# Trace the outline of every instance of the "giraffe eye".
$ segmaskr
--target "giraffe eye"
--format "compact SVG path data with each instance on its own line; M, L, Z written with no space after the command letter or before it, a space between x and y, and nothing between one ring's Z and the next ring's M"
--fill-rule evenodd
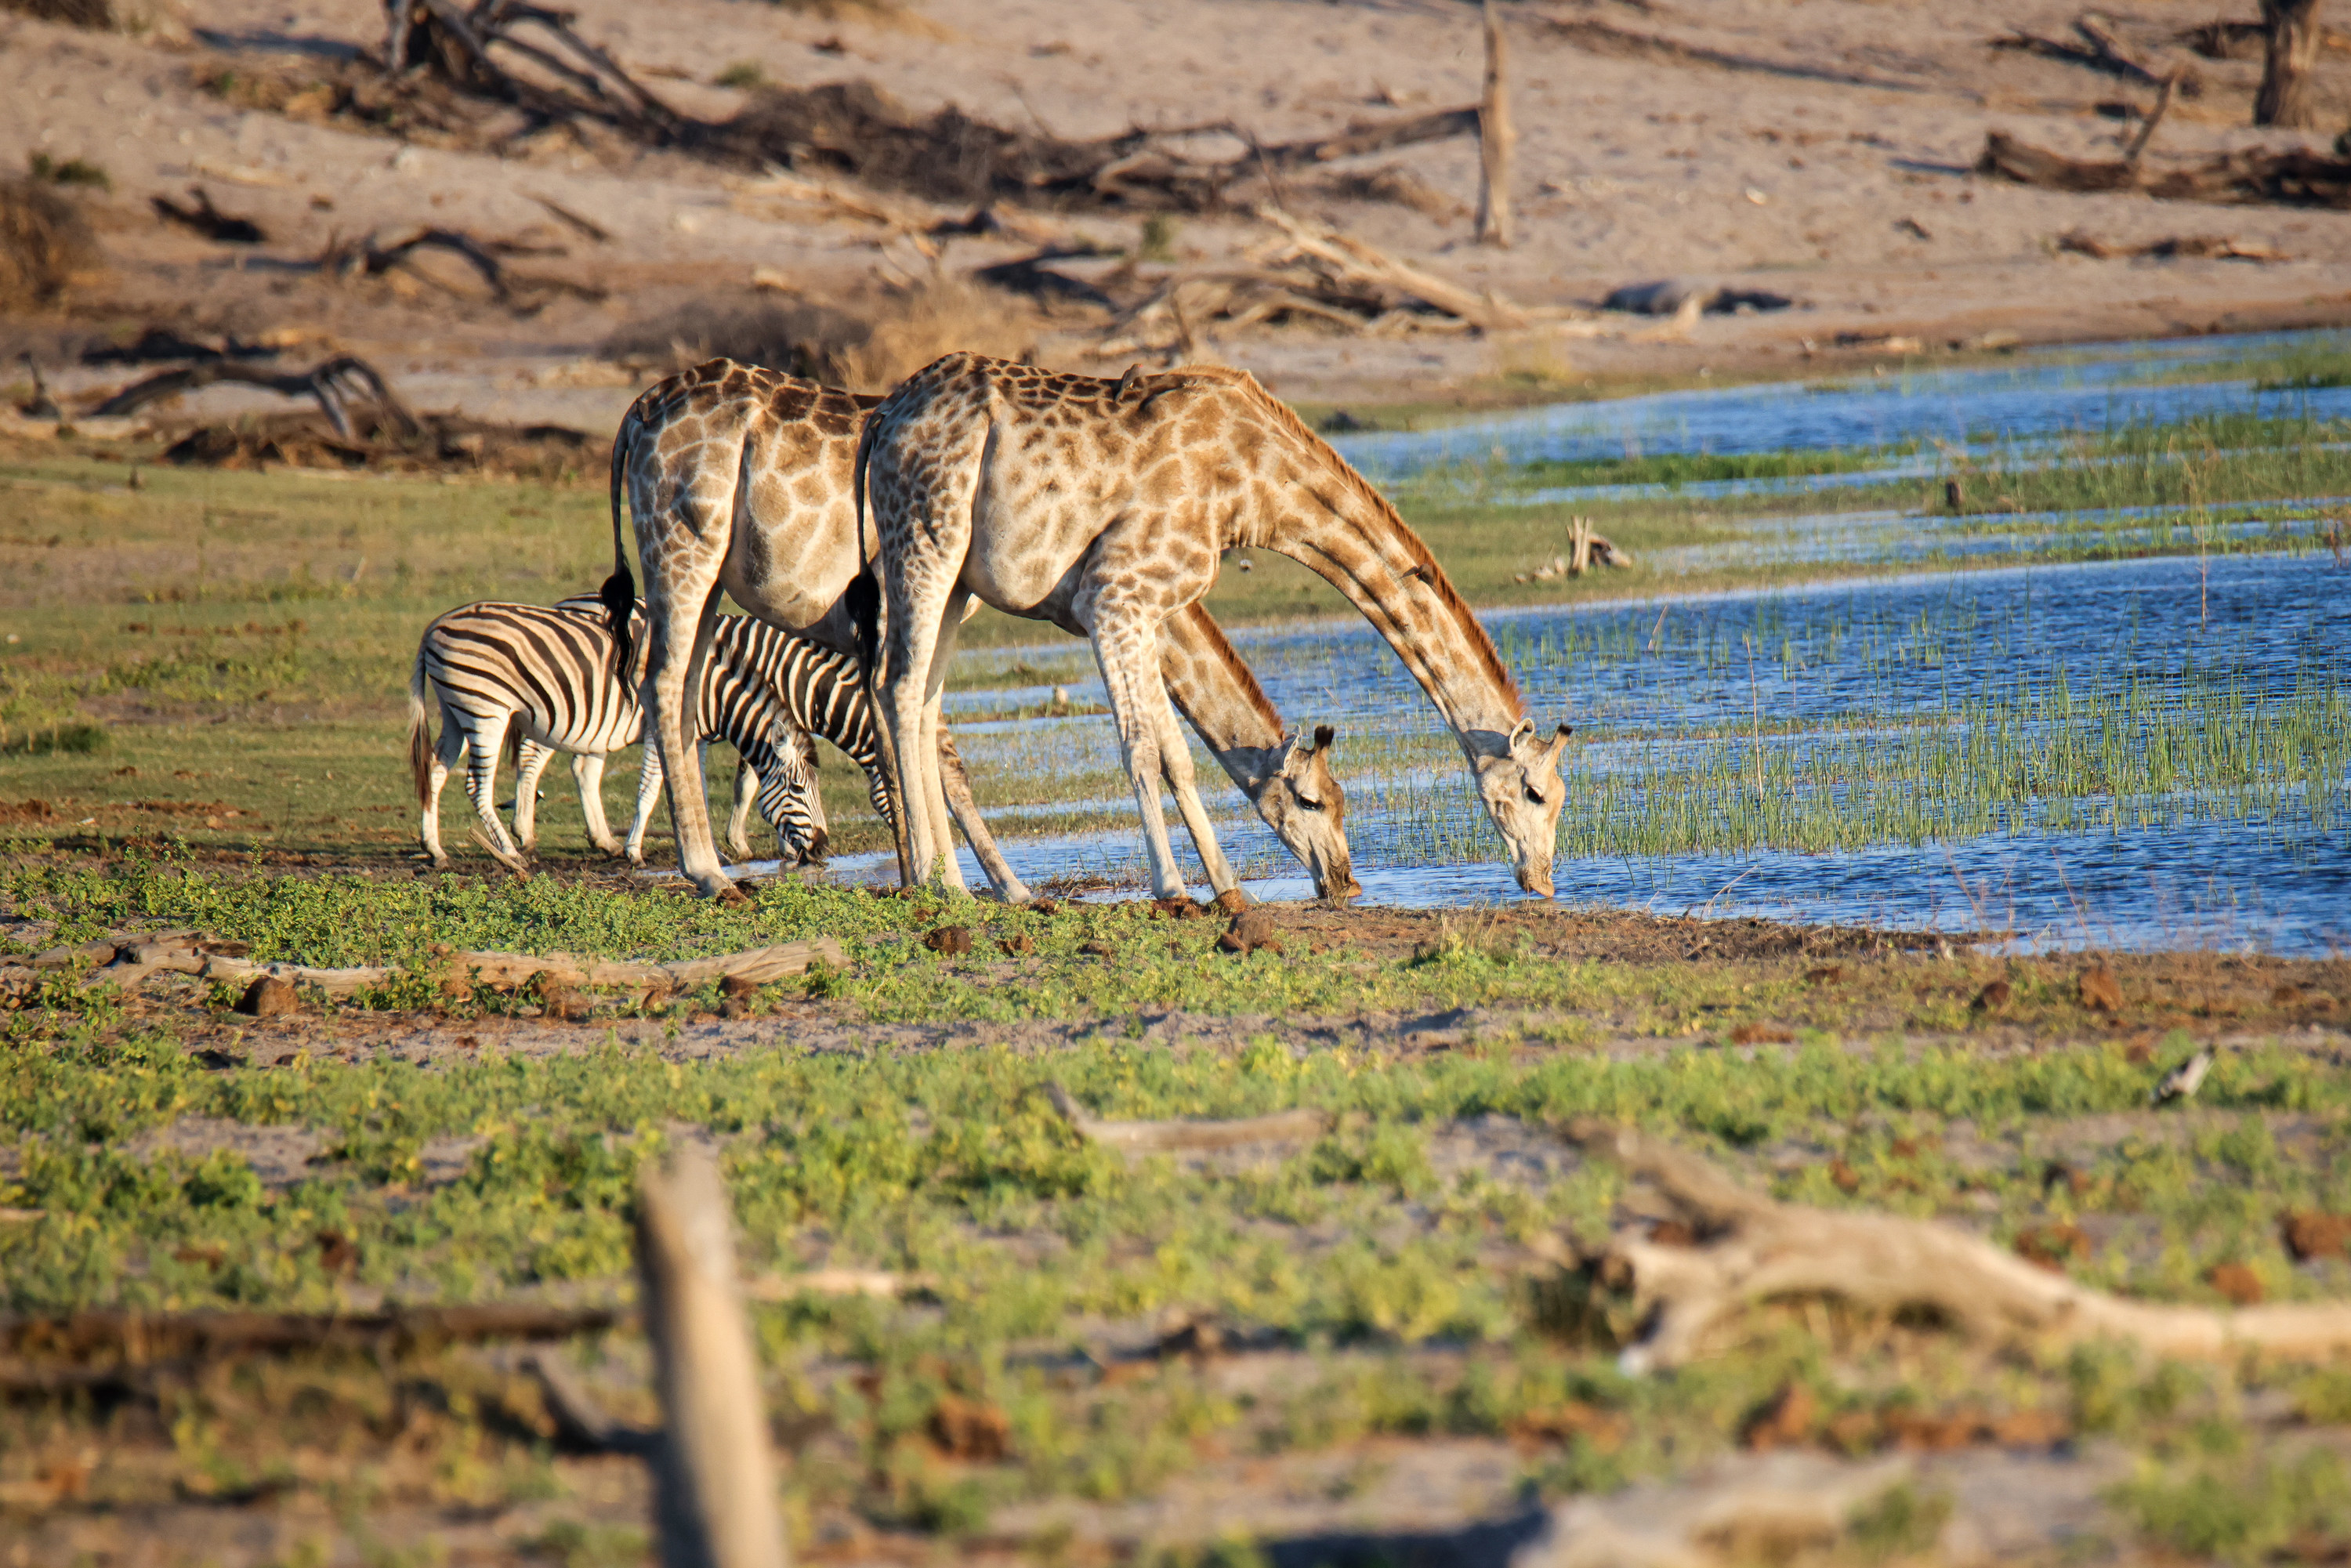
M1525 789L1526 797L1530 803L1539 806L1545 804L1545 797L1539 789L1530 786Z

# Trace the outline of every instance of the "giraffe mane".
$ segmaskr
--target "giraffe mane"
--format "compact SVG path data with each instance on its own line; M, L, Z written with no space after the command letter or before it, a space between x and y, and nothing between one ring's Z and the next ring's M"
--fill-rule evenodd
M1503 662L1493 641L1419 536L1382 493L1282 401L1273 396L1249 371L1217 366L1186 366L1153 380L1182 378L1237 388L1290 435L1326 471L1335 475L1356 497L1391 525L1412 556L1415 571L1453 617L1492 678L1523 717L1527 707L1513 675Z

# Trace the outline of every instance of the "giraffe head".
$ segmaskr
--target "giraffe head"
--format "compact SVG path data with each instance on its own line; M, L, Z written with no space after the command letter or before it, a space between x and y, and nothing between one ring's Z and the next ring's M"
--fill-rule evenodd
M1521 889L1548 898L1553 894L1552 868L1558 821L1564 802L1565 789L1558 765L1571 729L1562 724L1549 739L1539 739L1532 720L1521 719L1498 748L1472 755L1481 799L1511 851L1516 878Z
M1328 754L1335 731L1329 726L1318 726L1310 745L1294 735L1284 739L1277 767L1267 779L1255 802L1260 814L1282 841L1309 869L1320 897L1342 905L1364 891L1353 875L1351 854L1344 831L1345 801L1343 789L1329 765Z

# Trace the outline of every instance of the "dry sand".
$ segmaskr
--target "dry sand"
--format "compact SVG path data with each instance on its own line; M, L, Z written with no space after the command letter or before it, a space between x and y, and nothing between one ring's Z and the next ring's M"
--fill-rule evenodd
M1840 361L1839 334L1916 337L1930 348L1999 331L2034 340L2174 334L2351 319L2351 214L2036 192L1969 172L1991 129L2077 154L2111 156L2148 90L2085 68L1987 46L2010 25L2064 36L2076 5L2039 0L1990 9L1894 0L1614 0L1507 6L1517 77L1519 245L1503 253L1470 242L1477 147L1466 138L1382 155L1464 204L1455 217L1330 195L1314 178L1285 180L1282 199L1435 270L1528 303L1591 305L1620 283L1692 277L1793 295L1794 310L1705 319L1668 340L1562 340L1542 332L1373 340L1290 328L1216 340L1214 349L1298 400L1455 398L1497 383L1582 374L1793 373ZM8 343L60 357L77 335L165 319L187 328L304 332L375 358L417 405L609 428L643 376L596 361L614 330L697 299L744 300L755 269L821 298L925 275L932 264L875 226L730 191L726 172L682 156L558 139L525 159L427 147L234 108L195 84L223 68L287 66L377 41L382 12L363 0L210 0L179 43L90 33L10 17L0 25L0 167L40 152L103 164L116 190L91 201L113 270L59 318L0 323ZM1228 120L1270 142L1475 99L1481 59L1475 13L1455 3L1309 4L1301 0L922 0L893 14L686 0L649 6L585 0L579 25L690 114L719 119L747 99L710 80L740 61L789 86L868 77L918 111L952 102L993 121L1086 138L1128 127ZM333 284L304 265L332 237L422 222L564 246L569 255L517 264L610 289L602 302L560 301L529 319L427 289ZM2205 90L2176 107L2154 141L2155 159L2330 138L2245 130L2259 61L2195 61ZM2218 233L2276 246L2290 261L2098 261L2055 252L2053 236L2078 228L2116 242ZM160 225L148 200L197 184L270 230L267 246L228 248ZM2208 0L2154 0L2115 14L2126 38L2152 52L2213 13ZM1229 260L1265 231L1238 216L1178 220L1178 263ZM1041 358L1083 367L1101 320L1063 314L1035 328ZM2319 90L2332 126L2351 108L2351 50L2324 50ZM943 258L948 273L1028 252L1019 241L958 239ZM1060 220L1102 244L1134 246L1137 218L1101 212ZM615 236L600 246L564 230L533 196L584 213ZM127 380L125 371L70 369L55 378L68 391ZM185 412L256 402L255 393L218 389L189 400Z

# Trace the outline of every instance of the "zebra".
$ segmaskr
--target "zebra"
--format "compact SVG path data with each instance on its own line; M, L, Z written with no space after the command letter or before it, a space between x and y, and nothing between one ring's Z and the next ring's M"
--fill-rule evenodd
M448 774L462 757L467 759L466 784L494 856L514 861L519 852L493 810L496 758L502 738L517 747L517 837L525 850L535 844L537 779L556 751L570 752L590 839L608 853L628 852L635 862L662 778L659 755L647 747L631 839L626 846L613 837L603 813L600 782L608 755L641 738L643 655L624 683L601 601L587 594L551 607L488 601L465 606L436 618L421 638L410 681L410 758L422 813L421 841L435 865L447 863L438 831L438 799ZM695 716L701 734L729 739L744 758L729 847L747 857L743 832L752 795L778 835L786 861L820 858L829 836L815 780L812 743L755 663L745 662L747 640L731 637L713 652ZM444 727L436 747L426 735L432 706L440 708Z

